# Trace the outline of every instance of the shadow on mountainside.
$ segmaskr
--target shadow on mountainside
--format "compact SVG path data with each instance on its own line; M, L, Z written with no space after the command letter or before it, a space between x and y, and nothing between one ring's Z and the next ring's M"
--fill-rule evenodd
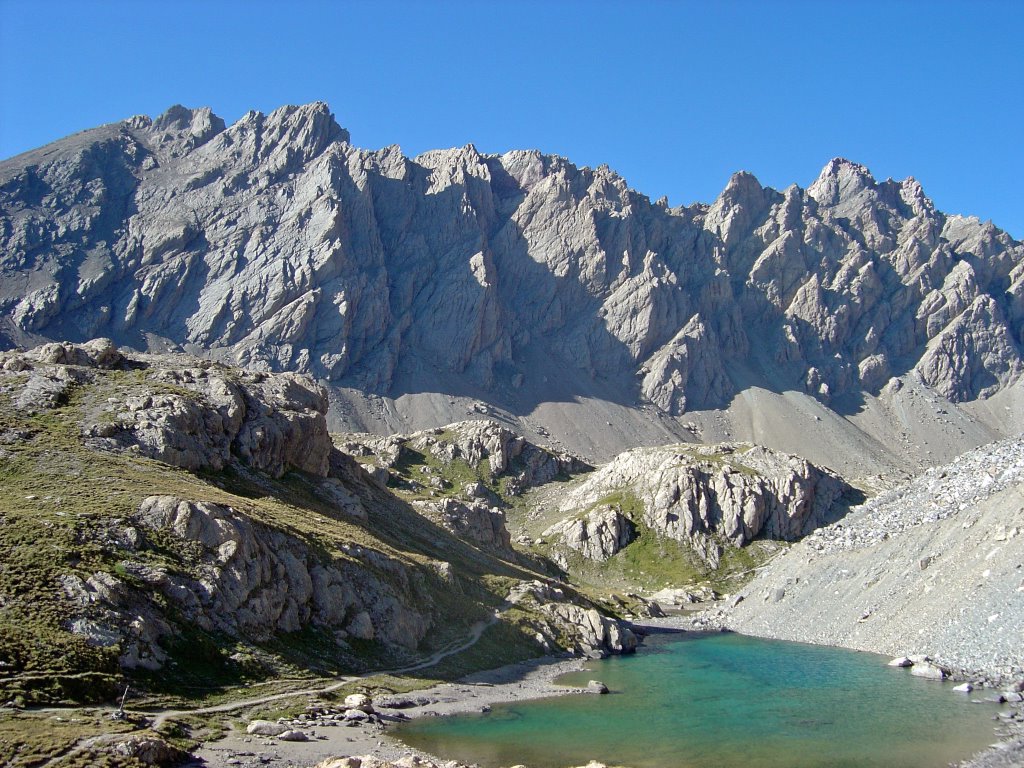
M912 213L891 188L864 179L864 213L886 234L877 247L838 204L763 188L750 174L736 174L714 205L669 209L649 201L606 170L579 169L562 159L531 152L504 158L480 155L472 146L405 159L395 147L372 153L350 147L342 130L322 132L325 104L238 123L222 132L225 139L193 148L166 132L127 122L77 134L0 164L0 243L7 255L0 265L0 311L4 346L108 336L124 347L145 348L154 339L250 366L306 372L333 385L391 397L434 393L483 400L521 417L545 403L595 399L629 408L654 400L669 414L724 408L750 384L781 393L801 390L846 417L862 412L865 397L919 364L935 334L927 321L951 310L934 295L961 262L976 273L962 302L987 297L970 321L996 329L956 331L949 351L953 399L969 400L1008 377L1020 362L1024 328L1008 276L1018 248L1001 234L952 231L951 245L895 246ZM929 220L933 238L946 220L938 213ZM199 115L176 107L175 120Z

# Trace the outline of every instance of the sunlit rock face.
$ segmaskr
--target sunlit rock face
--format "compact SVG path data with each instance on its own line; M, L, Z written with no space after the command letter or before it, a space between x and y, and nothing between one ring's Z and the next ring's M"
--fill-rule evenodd
M622 403L649 403L669 414L726 405L744 383L805 390L826 403L840 393L878 392L892 377L909 373L954 402L989 396L1020 378L1024 306L1024 246L987 222L939 213L915 180L877 182L862 165L833 159L809 188L766 189L749 173L737 173L713 204L674 208L652 203L607 167L578 168L565 159L524 150L486 156L471 145L406 158L396 146L373 151L356 148L324 103L247 114L230 127L207 109L172 108L154 121L142 116L87 131L0 163L0 332L7 346L51 339L81 341L100 336L137 347L179 347L259 368L307 373L330 383L384 394L422 389L451 373L483 392L547 386L551 379L604 382Z

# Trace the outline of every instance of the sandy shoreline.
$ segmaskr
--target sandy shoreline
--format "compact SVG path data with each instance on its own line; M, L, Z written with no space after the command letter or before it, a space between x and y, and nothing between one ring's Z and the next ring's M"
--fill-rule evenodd
M412 754L437 760L442 758L412 749L389 734L386 726L361 724L356 726L318 726L303 729L311 739L306 742L281 742L276 739L249 735L242 731L232 731L218 741L205 744L193 753L209 768L312 766L326 758L368 754L391 760ZM413 718L428 716L445 716L477 712L495 704L575 694L592 695L582 689L556 685L553 681L565 673L580 670L595 661L581 658L545 657L473 674L457 682L441 684L409 693L407 697L428 699L429 703L397 710L381 709L386 720L395 715Z

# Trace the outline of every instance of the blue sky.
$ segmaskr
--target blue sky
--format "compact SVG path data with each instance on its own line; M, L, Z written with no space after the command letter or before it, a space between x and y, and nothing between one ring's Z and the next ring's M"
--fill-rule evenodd
M652 200L666 194L672 204L713 200L735 170L746 169L770 186L808 185L832 156L844 156L867 165L877 178L916 176L941 210L991 219L1018 238L1024 238L1024 150L1024 2L556 2L230 2L82 0L0 0L0 157L5 158L75 131L141 113L156 115L174 103L211 107L230 123L250 109L269 111L281 104L325 100L359 146L375 148L397 142L408 154L472 142L483 152L532 147L566 156L581 166L607 163Z

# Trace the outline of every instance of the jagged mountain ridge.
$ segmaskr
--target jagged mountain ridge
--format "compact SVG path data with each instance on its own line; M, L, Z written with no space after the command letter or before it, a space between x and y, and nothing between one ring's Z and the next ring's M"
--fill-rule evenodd
M208 110L174 107L155 120L141 117L87 131L0 164L0 334L8 345L103 336L138 347L180 346L254 367L307 372L334 385L393 397L428 392L478 397L522 416L547 401L595 397L632 408L647 403L666 416L724 407L752 384L773 392L802 391L824 403L876 393L904 373L953 402L972 401L1005 390L1021 378L1024 325L1024 246L988 223L939 213L915 180L877 182L857 163L833 159L809 188L764 189L751 174L737 173L713 204L670 208L632 190L609 168L578 168L562 158L529 150L484 156L471 145L406 158L396 146L372 152L354 147L324 103L247 114L230 128Z

